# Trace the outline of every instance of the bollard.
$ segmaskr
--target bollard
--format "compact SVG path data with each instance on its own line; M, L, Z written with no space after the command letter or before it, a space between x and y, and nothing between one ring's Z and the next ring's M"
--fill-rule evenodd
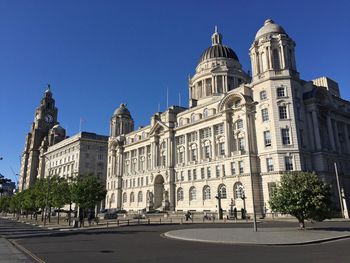
M107 223L107 229L108 227L108 221L106 221Z
M129 218L127 221L127 225L129 226Z
M148 225L150 225L150 219L148 217Z
M172 223L172 218L170 218L170 223Z
M161 217L160 219L160 225L161 223Z
M181 217L180 224L183 224L183 219Z
M119 228L119 220L117 220L117 225Z
M137 223L138 221L138 225L140 225L140 220L139 217Z

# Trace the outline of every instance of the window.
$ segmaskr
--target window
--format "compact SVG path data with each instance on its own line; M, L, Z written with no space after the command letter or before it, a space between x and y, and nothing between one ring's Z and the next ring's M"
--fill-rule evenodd
M272 55L273 57L272 59L273 69L278 70L281 68L280 65L280 61L278 49L273 49Z
M267 92L264 90L260 92L260 100L266 100L267 98Z
M226 187L225 185L221 185L220 187L219 185L219 194L221 199L225 199L227 198Z
M285 97L285 88L283 87L278 87L277 90L277 96L278 98L283 97Z
M288 118L287 111L287 107L285 106L279 106L279 115L280 119L286 119Z
M184 163L184 152L180 151L178 157L178 163L181 164L179 163Z
M130 195L130 201L131 203L134 202L134 192L131 192Z
M180 174L180 180L183 181L184 181L184 171L181 171Z
M191 123L195 122L195 114L192 114L191 117Z
M189 199L190 201L195 200L196 200L196 188L195 187L191 187L189 191Z
M236 174L235 163L236 162L231 162L231 173L232 175Z
M224 156L225 154L225 143L224 142L220 142L218 146L220 147L218 147L219 149L219 154L220 156Z
M237 108L241 106L241 100L239 99L238 101L237 99L234 103L234 108Z
M181 145L185 143L185 136L183 135L176 137L176 143L177 145Z
M191 170L188 170L188 181L191 181L192 179L191 174Z
M239 172L240 174L244 173L244 165L243 161L239 161L238 164L239 168Z
M273 159L271 158L266 158L267 171L270 172L274 171Z
M123 203L126 203L127 201L127 194L125 193L123 193Z
M193 132L188 134L187 135L188 142L193 142L197 140L198 138L197 132Z
M208 117L209 113L207 108L206 109L205 108L203 112L203 116L204 118Z
M197 150L195 149L191 149L191 161L196 161L197 159Z
M211 178L211 171L210 167L207 167L207 177L208 179Z
M220 177L220 165L216 165L216 176L217 178Z
M207 185L208 186L204 186L203 191L203 200L207 200L211 199L211 191L209 186Z
M102 154L98 154L98 160L103 160L103 155Z
M276 190L276 186L277 187L275 182L269 182L268 185L268 189L269 199L271 199L273 195Z
M211 128L207 127L209 128L207 128L200 130L200 138L203 139L211 137L212 133L211 135Z
M206 159L210 158L210 147L211 146L208 145L204 146L204 150L205 156Z
M293 170L293 158L290 156L285 156L285 168L288 172L289 171Z
M287 128L283 129L281 129L282 141L283 145L289 145L290 143L289 129Z
M141 191L139 191L138 194L138 201L139 203L143 201L143 196Z
M241 119L237 120L237 129L243 129L243 121L244 120Z
M197 178L196 169L193 169L193 180L197 180Z
M262 117L262 121L265 122L269 120L268 109L266 108L264 109L262 109L261 112Z
M203 168L201 168L201 179L204 179L205 177L205 169Z
M179 201L183 201L184 197L183 193L183 189L182 188L178 188L177 193L177 200Z
M234 199L243 198L244 198L244 190L243 186L241 182L236 182L234 185L233 189Z
M225 172L225 165L223 163L222 168L222 174L225 178L226 173Z
M264 131L264 139L265 147L267 147L271 146L271 135L270 131Z
M245 142L244 138L240 138L238 139L239 149L240 151L244 151L245 149Z
M224 126L222 122L221 124L215 125L214 128L214 133L215 135L219 135L224 133Z

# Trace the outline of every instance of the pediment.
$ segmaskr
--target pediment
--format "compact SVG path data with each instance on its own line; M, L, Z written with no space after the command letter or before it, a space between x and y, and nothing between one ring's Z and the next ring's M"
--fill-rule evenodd
M162 122L158 120L157 120L154 125L151 129L150 132L150 136L155 134L159 134L170 128L167 126Z

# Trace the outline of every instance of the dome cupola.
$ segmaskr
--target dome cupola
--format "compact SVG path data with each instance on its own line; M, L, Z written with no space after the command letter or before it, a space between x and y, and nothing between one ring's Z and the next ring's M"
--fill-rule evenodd
M131 117L130 111L127 109L125 104L123 103L121 103L119 107L120 108L118 108L114 111L114 115L126 117Z
M271 34L283 34L287 35L285 31L281 26L277 24L271 19L266 19L268 20L265 20L263 27L260 28L256 34L255 38L256 40L264 36Z

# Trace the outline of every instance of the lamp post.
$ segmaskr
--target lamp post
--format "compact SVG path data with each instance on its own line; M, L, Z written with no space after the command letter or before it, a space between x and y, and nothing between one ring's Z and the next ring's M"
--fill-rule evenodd
M51 163L49 159L44 155L43 154L44 159L48 161L49 163L48 175L47 188L45 204L44 223L44 227L46 224L47 213L48 205L50 183L50 173ZM44 173L45 175L45 172Z
M250 179L252 196L253 218L253 226L254 232L257 232L256 212L255 207L255 203L253 179L252 171L251 156L251 148L250 129L250 115L256 111L252 110L250 111L245 111L247 120L247 131L248 149L248 153L249 169Z
M340 205L342 218L345 218L344 211L342 196L340 186L338 174L338 171L336 162L334 162L335 173L336 177L338 192Z

